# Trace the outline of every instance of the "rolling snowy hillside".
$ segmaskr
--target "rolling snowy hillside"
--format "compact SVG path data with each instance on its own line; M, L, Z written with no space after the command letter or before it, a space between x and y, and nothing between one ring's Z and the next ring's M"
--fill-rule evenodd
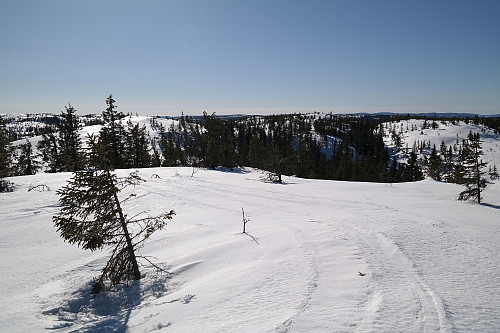
M500 332L500 269L498 263L500 248L500 186L492 183L484 193L485 206L456 201L461 186L428 180L412 183L384 184L307 180L284 176L284 185L264 182L260 171L242 168L233 172L201 169L191 177L192 168L152 168L139 171L148 181L134 190L138 197L127 202L126 213L133 214L146 209L155 214L173 209L178 213L165 230L158 232L140 253L151 257L169 272L169 275L143 266L144 278L130 286L94 296L89 293L89 285L107 260L108 252L86 252L62 241L50 219L58 210L56 190L64 185L70 174L43 174L11 178L18 188L13 192L0 194L0 254L1 258L0 299L0 321L3 332L336 332ZM250 221L247 225L248 234L242 234L242 207ZM27 190L36 184L45 184L51 191Z
M455 154L458 148L462 145L462 141L467 139L470 132L480 134L480 139L482 148L484 155L482 159L492 167L495 165L500 169L500 134L496 134L493 130L479 124L467 123L462 121L453 123L450 121L439 121L435 122L435 128L432 128L432 121L420 119L412 119L395 122L391 122L383 124L385 131L385 143L398 157L399 161L406 162L408 155L408 151L422 143L426 145L423 151L419 156L421 159L426 155L428 158L434 145L439 152L442 142L447 148L452 147ZM396 146L393 133L400 137L400 141L399 150Z
M470 132L480 133L482 149L484 154L483 159L491 168L495 167L500 168L500 135L493 130L480 124L474 124L472 120L468 121L444 120L434 122L430 119L411 119L394 122L382 123L384 138L384 143L389 149L390 155L395 155L399 163L406 163L410 151L416 148L421 167L424 167L423 162L424 155L429 157L434 146L439 153L442 143L448 148L452 148L455 157ZM156 151L162 151L159 146L160 132L160 125L165 131L180 132L179 119L163 117L137 116L128 116L122 119L123 124L129 122L136 125L144 126L149 137L155 143ZM46 125L39 119L53 119L48 115L41 115L37 117L24 115L7 115L10 122L7 127L11 129L16 128L16 135L22 136L34 128L39 129ZM321 152L325 155L326 159L330 160L341 139L328 135L322 136L317 133L315 129L311 127L312 133L311 137L318 142L325 140L322 144ZM80 137L85 146L89 134L98 134L102 125L87 125L100 121L98 115L80 117L80 121L84 126L80 131ZM41 140L41 135L27 138L33 145L34 156L38 155L37 143ZM26 138L22 138L11 143L19 150L22 144L26 143ZM303 115L312 119L326 116L325 114L316 113ZM41 155L36 158L41 162ZM354 147L349 148L355 152Z

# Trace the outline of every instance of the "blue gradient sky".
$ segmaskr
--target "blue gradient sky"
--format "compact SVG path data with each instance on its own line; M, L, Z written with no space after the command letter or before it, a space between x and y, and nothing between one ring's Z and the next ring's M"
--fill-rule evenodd
M220 114L240 113L257 114L322 111L338 113L391 111L396 112L468 112L484 114L500 114L500 1L474 0L391 1L361 0L337 1L225 0L142 1L0 0L0 113L17 113L60 112L69 102L82 114L103 112L106 97L112 92L120 111L154 115L200 114L204 111Z

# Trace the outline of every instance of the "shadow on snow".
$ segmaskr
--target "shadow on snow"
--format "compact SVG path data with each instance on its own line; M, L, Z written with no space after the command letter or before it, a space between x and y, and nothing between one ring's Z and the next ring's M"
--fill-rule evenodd
M55 316L58 323L46 330L57 330L65 328L73 328L73 332L117 332L125 333L128 329L128 324L130 317L132 311L141 307L141 303L164 296L169 292L167 284L172 275L165 273L150 273L153 277L145 276L142 280L134 281L129 285L120 285L113 288L97 294L91 292L93 283L89 282L72 294L74 297L64 302L61 306L44 311L43 315ZM169 324L162 326L165 327L171 325Z
M500 209L500 205L495 205L487 203L481 203L481 205L492 208L496 209Z

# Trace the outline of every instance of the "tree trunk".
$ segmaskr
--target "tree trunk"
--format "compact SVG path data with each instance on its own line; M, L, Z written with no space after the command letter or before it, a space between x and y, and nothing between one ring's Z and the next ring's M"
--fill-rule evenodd
M118 210L120 222L124 233L127 245L127 248L132 265L133 270L134 280L139 280L141 277L136 257L134 251L133 246L123 213L121 207L120 202L116 193L116 192L113 193L116 206ZM108 169L108 176L112 186L114 187L115 185L111 176Z

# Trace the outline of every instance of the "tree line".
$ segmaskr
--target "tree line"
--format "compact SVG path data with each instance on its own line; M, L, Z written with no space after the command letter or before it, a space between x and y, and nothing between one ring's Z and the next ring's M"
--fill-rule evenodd
M463 183L467 155L474 142L472 137L462 142L459 149L448 147L428 147L425 142L419 142L406 151L409 158L403 163L391 157L383 139L388 130L397 148L402 148L400 132L382 125L386 121L406 119L411 116L352 116L329 114L297 114L258 116L222 117L206 113L201 117L180 116L166 129L156 116L151 118L150 125L157 135L148 134L145 126L126 121L126 115L118 111L114 98L111 94L106 100L106 108L102 113L100 121L102 128L98 133L89 135L84 148L78 133L82 126L82 122L71 105L66 106L53 125L40 130L42 138L37 145L46 172L76 171L88 168L139 168L165 166L187 166L212 168L223 167L232 169L238 166L248 166L266 170L270 180L280 182L282 175L295 175L299 177L355 181L388 182L414 181L423 179L425 174L437 180ZM0 168L1 176L35 174L41 167L39 160L33 156L33 148L28 140L18 148L18 155L13 157L13 150L7 143L2 145ZM486 122L494 127L497 123L497 118L473 118L474 123ZM439 119L435 117L424 120L424 127L437 128ZM428 157L418 158L424 149L432 149ZM461 119L447 118L453 124ZM4 141L8 141L8 133L4 133Z

